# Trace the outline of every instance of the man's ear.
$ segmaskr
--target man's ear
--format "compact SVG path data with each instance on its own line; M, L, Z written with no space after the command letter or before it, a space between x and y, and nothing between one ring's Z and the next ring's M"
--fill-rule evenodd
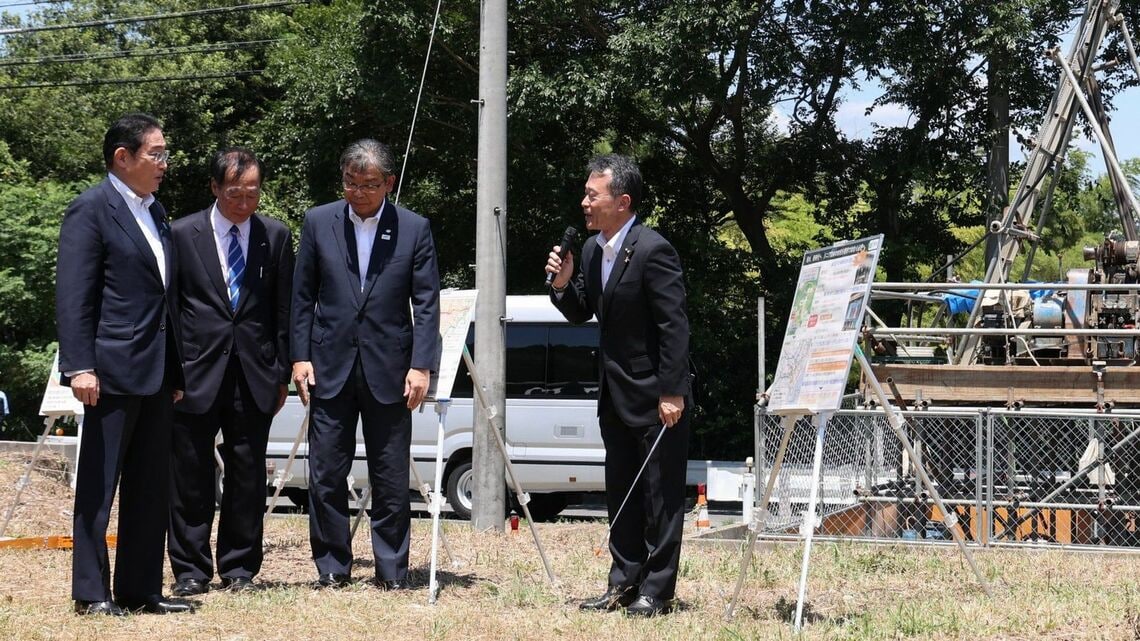
M618 200L619 209L623 211L629 210L631 205L631 197L627 194L622 194Z
M125 147L118 147L115 151L113 157L113 165L117 167L124 168L126 165L127 156L131 153L130 150Z

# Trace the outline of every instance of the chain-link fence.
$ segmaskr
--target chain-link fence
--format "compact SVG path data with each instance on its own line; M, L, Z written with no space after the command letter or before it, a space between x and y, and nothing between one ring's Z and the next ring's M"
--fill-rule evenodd
M946 508L954 511L965 540L972 545L1054 544L1140 549L1140 455L1140 414L990 410L931 410L901 413L904 429ZM935 503L918 480L917 467L906 452L884 413L872 410L842 410L832 415L825 427L818 491L818 536L923 541L948 541L952 538ZM794 422L764 520L763 537L795 536L806 517L811 492L817 425L805 417ZM760 413L758 496L763 496L784 432L781 417Z

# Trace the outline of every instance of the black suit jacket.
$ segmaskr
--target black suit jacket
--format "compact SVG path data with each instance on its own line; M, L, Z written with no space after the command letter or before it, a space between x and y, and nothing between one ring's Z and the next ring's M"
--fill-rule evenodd
M165 376L170 387L181 390L183 382L177 350L176 280L174 276L175 251L164 209L157 199L150 207L164 250L169 289L164 288L155 255L123 198L106 179L79 195L69 206L62 221L56 279L56 312L61 372L94 369L99 379L101 393L146 396L159 392Z
M685 294L680 263L675 249L659 234L635 221L619 248L610 278L604 289L601 282L602 252L593 235L583 243L581 260L576 262L576 272L561 297L551 293L552 301L570 322L580 324L597 315L600 329L600 381L599 408L607 396L623 423L633 426L660 424L658 405L661 396L690 396L690 384L688 363L689 329L685 307Z
M278 400L279 385L288 384L291 370L288 355L289 314L294 260L291 235L287 227L279 221L255 215L250 218L249 240L237 311L231 311L228 292L210 220L211 208L180 218L171 225L178 258L177 271L183 364L186 378L185 397L175 406L176 410L196 414L206 413L213 404L231 355L236 352L246 381L259 410L272 415Z
M329 399L340 393L359 355L368 386L378 402L389 404L403 401L405 375L410 367L437 371L441 351L440 336L439 278L435 250L428 221L415 213L386 201L381 210L377 233L363 288L360 282L355 234L344 199L313 208L306 213L298 252L293 291L291 352L293 361L312 361L316 380L312 393L319 398Z

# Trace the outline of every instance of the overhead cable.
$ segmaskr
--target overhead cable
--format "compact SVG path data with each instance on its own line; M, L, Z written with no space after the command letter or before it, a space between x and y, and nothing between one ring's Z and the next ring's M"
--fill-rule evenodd
M157 14L81 22L0 29L0 36L61 30L107 26L126 23L146 22L178 18L220 14L275 8L303 4L309 4L309 0L281 0L277 1L243 5Z
M72 0L23 0L25 1L0 4L0 10L4 10L13 7L30 6L44 4L61 4Z
M139 47L133 49L43 56L44 57L0 58L0 67L25 66L48 64L59 64L110 59L154 57L168 55L177 55L226 51L281 42L284 38L228 42L174 47L143 48Z
M15 85L0 85L0 91L82 86L111 85L137 84L157 82L169 82L247 77L263 73L264 69L255 69L221 73L172 76L82 80L36 83L30 83Z

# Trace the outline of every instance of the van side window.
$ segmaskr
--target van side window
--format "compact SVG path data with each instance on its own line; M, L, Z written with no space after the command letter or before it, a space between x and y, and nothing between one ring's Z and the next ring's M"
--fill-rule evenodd
M506 353L506 384L505 393L508 398L542 396L549 395L546 388L547 358L547 336L548 328L544 325L519 324L507 323L505 341Z
M458 369L452 390L452 398L473 398L473 388L471 379L465 361L461 358L458 365ZM467 334L466 341L467 348L473 359L475 358L474 343L474 325L472 324Z
M506 331L506 397L511 398L547 397L571 399L596 399L599 387L597 354L598 328L594 324L579 326L562 324L508 323ZM452 398L472 398L472 382L464 362L460 361L452 392ZM468 331L467 345L472 357L476 358L474 347L474 327Z
M549 334L548 388L560 398L597 398L599 385L598 376L597 345L599 341L597 325L592 324L580 326L562 325L550 326Z

